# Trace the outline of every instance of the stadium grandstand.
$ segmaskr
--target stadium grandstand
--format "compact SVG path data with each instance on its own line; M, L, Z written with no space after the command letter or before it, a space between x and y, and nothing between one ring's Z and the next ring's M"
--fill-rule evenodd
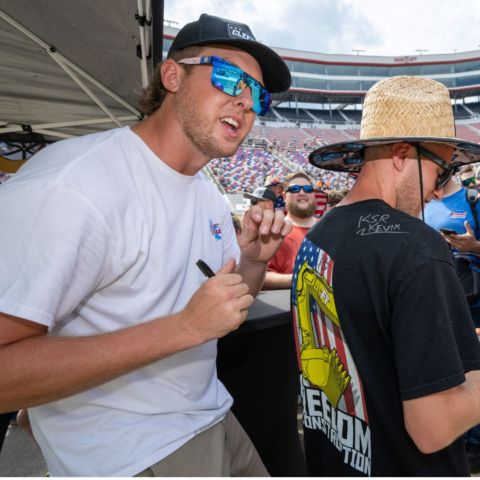
M258 117L250 134L233 157L214 159L205 169L207 175L228 198L235 210L239 211L247 207L242 192L251 191L264 183L267 177L282 177L294 170L302 169L311 175L316 185L322 190L350 188L355 179L344 174L323 171L313 167L308 162L308 153L318 146L358 138L363 99L368 89L376 82L386 77L398 75L419 75L435 79L446 85L450 92L455 115L457 136L463 139L480 142L480 51L463 52L439 55L395 56L337 55L280 48L274 48L286 61L292 74L292 86L288 92L274 95L270 111L263 117ZM14 133L8 137L0 137L3 142L0 153L4 160L0 167L0 182L14 172L16 168L4 159L26 158L36 149L21 140L26 132ZM164 57L179 29L164 24L163 51ZM24 142L28 148L21 149Z

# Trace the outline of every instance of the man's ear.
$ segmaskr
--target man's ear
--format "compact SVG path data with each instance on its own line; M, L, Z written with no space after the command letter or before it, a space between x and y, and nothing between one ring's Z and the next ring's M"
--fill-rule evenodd
M160 69L160 73L163 85L167 91L174 93L178 90L183 74L185 73L181 66L172 59L166 59L162 64Z
M396 143L391 145L391 153L393 161L394 168L399 171L403 171L406 164L406 160L410 158L409 153L410 149L410 145L402 142L403 143Z

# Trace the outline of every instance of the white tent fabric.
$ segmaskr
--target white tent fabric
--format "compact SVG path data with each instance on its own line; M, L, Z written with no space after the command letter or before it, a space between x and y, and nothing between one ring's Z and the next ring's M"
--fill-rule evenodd
M150 0L0 0L0 134L30 130L42 134L50 140L68 137L135 123L140 115L136 101L151 72L151 61L144 60L143 65L137 54L137 45L143 44L148 52L150 28L140 28L135 14L151 16Z

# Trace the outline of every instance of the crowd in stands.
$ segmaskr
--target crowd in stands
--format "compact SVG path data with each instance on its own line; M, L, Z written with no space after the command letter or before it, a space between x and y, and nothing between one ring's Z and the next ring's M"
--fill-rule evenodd
M224 189L226 193L238 193L248 190L252 190L257 187L263 185L264 178L272 173L273 168L276 175L283 177L288 173L288 167L282 162L275 163L273 153L268 149L254 147L242 146L234 156L217 159L213 160L209 166L211 171L216 177L220 184Z
M228 194L240 193L244 191L251 191L264 184L267 177L277 177L284 178L287 174L298 170L302 170L309 174L314 181L317 188L342 190L351 188L355 179L347 174L323 171L308 164L308 154L314 147L308 144L308 149L303 147L296 149L290 147L284 148L280 143L266 147L249 146L245 143L234 156L215 159L209 165L210 170L224 190Z

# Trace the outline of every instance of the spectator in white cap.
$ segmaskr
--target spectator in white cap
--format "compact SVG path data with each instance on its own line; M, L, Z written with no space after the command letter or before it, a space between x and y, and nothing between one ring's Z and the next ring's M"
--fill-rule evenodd
M243 196L250 200L250 205L252 206L257 205L263 210L267 209L273 211L274 209L274 204L277 198L274 192L267 187L263 186L255 189L252 193L246 191Z

